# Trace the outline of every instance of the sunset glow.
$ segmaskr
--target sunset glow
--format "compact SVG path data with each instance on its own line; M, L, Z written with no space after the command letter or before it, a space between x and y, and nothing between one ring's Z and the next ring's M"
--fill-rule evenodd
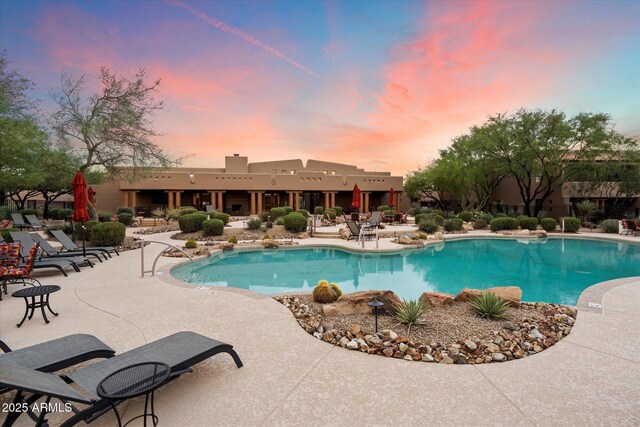
M183 0L155 1L0 1L0 48L6 50L10 65L37 83L35 94L45 111L53 108L47 92L59 84L61 73L93 75L92 85L101 65L129 75L144 67L150 79L160 79L165 109L155 118L156 129L163 135L158 142L176 154L190 155L186 165L222 167L225 155L241 153L256 161L296 158L334 161L401 175L428 162L455 137L493 114L527 108L557 108L573 114L583 111L610 113L619 131L631 136L640 135L640 4L635 1L484 1L480 2L408 1L323 1L205 1Z

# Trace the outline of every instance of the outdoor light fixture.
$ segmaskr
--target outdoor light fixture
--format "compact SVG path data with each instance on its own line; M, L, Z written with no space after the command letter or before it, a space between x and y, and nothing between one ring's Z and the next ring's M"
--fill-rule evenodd
M193 184L195 183L195 174L193 173L189 173L189 175L190 183Z
M369 303L368 302L368 306L372 307L374 312L375 318L375 329L376 335L378 332L378 311L380 307L384 306L383 302L376 300L374 300Z

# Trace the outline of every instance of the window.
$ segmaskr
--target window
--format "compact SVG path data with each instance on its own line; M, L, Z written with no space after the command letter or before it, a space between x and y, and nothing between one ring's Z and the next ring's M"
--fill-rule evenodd
M290 173L292 175L293 175L297 172L295 170L291 170Z
M330 172L332 173L330 174L335 176L336 175L336 171L334 170L333 170Z
M283 169L281 172L282 174L286 174L287 172L287 171Z

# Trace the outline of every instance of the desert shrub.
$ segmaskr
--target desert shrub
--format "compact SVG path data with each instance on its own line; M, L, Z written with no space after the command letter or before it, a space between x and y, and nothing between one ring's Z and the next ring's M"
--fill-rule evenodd
M193 249L197 248L198 245L196 241L194 240L187 240L184 245L185 248L189 249Z
M262 240L272 239L272 236L268 234L265 234L262 238Z
M49 209L49 218L55 220L65 220L74 213L72 209L55 208L51 208L53 209Z
M343 292L341 288L340 288L338 284L334 283L330 283L329 286L334 289L337 294L338 298L341 296L342 296Z
M19 231L18 229L14 228L0 228L0 234L5 242L9 242L13 240L12 239L10 235L10 232L15 232Z
M464 211L457 214L458 218L465 222L470 222L473 218L473 213L468 211Z
M603 221L602 220L601 226L602 228L604 233L613 233L617 234L619 231L619 221L614 219L607 219Z
M343 215L343 211L342 207L338 206L334 206L332 209L336 211L337 215L339 216Z
M117 222L107 222L103 223L99 223L92 227L90 235L91 244L95 246L116 246L122 244L125 237L126 227L124 224Z
M330 208L325 210L325 215L329 217L329 218L333 220L336 218L337 214L337 212L333 209Z
M111 221L112 216L113 216L112 212L108 211L100 210L101 211L97 211L97 214L99 219L103 219L105 221Z
M213 219L221 220L225 226L226 225L227 225L229 221L230 215L225 213L219 212L215 212L210 214L210 218Z
M202 222L202 228L204 236L218 236L223 235L224 231L224 222L219 219L210 219Z
M247 221L247 228L251 230L258 230L261 228L262 224L262 222L260 218L252 218Z
M385 211L389 210L391 208L387 205L381 205L379 206L378 206L377 210L380 211L384 212Z
M470 303L475 312L482 317L486 318L499 319L504 318L505 314L509 307L507 301L492 292L482 292L481 294L471 299Z
M307 218L300 213L292 212L284 217L284 225L286 230L293 232L301 232L307 229Z
M437 223L438 225L443 226L444 224L445 219L442 215L431 213L427 214L427 219L431 219Z
M273 224L275 224L271 221L267 221L264 225L264 227L267 229L269 229L273 228ZM281 221L284 225L284 221L283 217L276 219L276 222Z
M324 213L324 207L320 206L316 206L314 209L314 214L319 215L325 214Z
M418 237L419 239L424 240L428 238L428 235L425 233L419 233Z
M397 211L393 208L391 208L384 210L383 213L388 216L392 216L396 214Z
M485 219L481 218L477 218L474 222L474 229L482 229L486 228L487 224L487 222Z
M416 300L407 300L409 301L403 299L402 301L394 306L395 313L398 319L401 323L409 325L409 329L413 325L419 323L422 316L427 312L427 308L423 304Z
M335 302L339 296L336 290L325 280L320 280L316 286L313 291L313 297L314 301L322 304Z
M528 217L524 216L524 217L520 216L522 217L518 217L518 225L519 225L521 229L536 230L537 228L538 223L538 219L534 217Z
M94 220L84 223L85 231L81 226L77 226L77 234L79 239L86 241L90 241L91 239L91 233L93 229L96 225L101 223L98 221L92 221Z
M162 207L161 207L154 209L151 213L151 215L155 218L164 218L168 215L168 211L164 208Z
M444 223L444 229L449 232L462 230L463 226L463 220L459 218L451 218L453 219L446 220Z
M587 200L583 200L575 204L575 209L582 218L583 222L589 221L593 214L596 210L596 206L593 201ZM565 227L566 229L566 224Z
M517 228L517 221L515 218L507 217L495 217L490 223L490 227L491 231L509 230L513 230Z
M540 222L543 229L548 232L555 231L557 223L557 221L553 218L548 217L540 219Z
M308 218L310 215L309 211L308 211L304 209L299 209L295 211L295 212L299 213L305 216L305 218Z
M172 209L167 212L167 216L172 220L176 220L180 218L182 214L182 211L179 209Z
M203 213L193 213L180 216L178 220L179 227L181 231L186 233L200 231L202 228L202 223L207 220L207 215Z
M120 206L119 208L118 206L116 213L119 214L124 213L128 213L132 215L134 215L134 212L132 208L128 207Z
M408 212L408 214L414 217L419 214L425 213L428 211L422 207L414 207L416 208L411 208Z
M10 212L11 214L11 212L8 207L4 206L0 206L0 220L5 219L11 219Z
M277 219L276 219L275 223L271 223L273 224L281 226L285 225L284 224L284 218L279 218ZM269 223L267 223L267 226L268 228L272 228L268 226Z
M427 212L436 215L438 215L444 218L445 216L445 212L443 210L437 209L432 209Z
M414 219L416 224L419 224L420 221L427 218L427 214L425 213L419 213L415 215L414 214Z
M124 212L117 214L118 222L124 224L125 226L129 226L132 224L133 220L133 215L129 213Z
M263 222L267 221L269 218L269 212L263 212L259 214L258 213L258 218Z
M474 218L477 219L482 219L487 223L491 223L489 222L493 219L493 215L491 213L482 211L475 211L474 214Z
M274 220L278 218L283 217L286 215L287 215L287 211L283 208L278 207L270 209L270 213L271 219Z
M564 231L570 233L575 233L579 230L581 223L579 219L578 218L570 217L563 217L562 220L564 220Z
M542 219L548 217L548 215L547 211L541 210L540 210L537 215L537 218L540 223Z
M288 206L283 206L282 209L284 209L286 213L287 214L288 214L294 211L294 209L292 207Z
M508 217L508 215L504 213L500 212L494 215L494 218L503 218Z
M182 206L178 207L178 209L181 213L181 215L193 214L194 213L198 212L198 209L192 206Z
M40 214L39 213L38 209L35 209L28 208L18 211L23 215L35 215L36 217Z
M428 233L434 233L439 230L439 226L434 220L427 218L422 218L418 223L418 228L422 231L424 231Z
M237 244L238 242L238 240L236 236L232 236L228 238L227 242L230 243Z

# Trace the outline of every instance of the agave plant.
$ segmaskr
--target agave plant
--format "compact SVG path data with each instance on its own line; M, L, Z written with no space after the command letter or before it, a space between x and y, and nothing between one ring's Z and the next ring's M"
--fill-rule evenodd
M508 303L501 297L492 292L483 292L471 300L471 306L480 316L485 318L500 319L504 318L505 314L509 307Z
M582 222L588 222L591 217L596 210L596 206L592 201L588 200L583 200L575 204L575 209L582 219Z
M423 304L416 300L410 300L408 301L403 299L402 301L394 306L395 311L397 316L401 323L408 325L408 334L412 325L416 325L421 323L420 318L427 312L427 308Z

